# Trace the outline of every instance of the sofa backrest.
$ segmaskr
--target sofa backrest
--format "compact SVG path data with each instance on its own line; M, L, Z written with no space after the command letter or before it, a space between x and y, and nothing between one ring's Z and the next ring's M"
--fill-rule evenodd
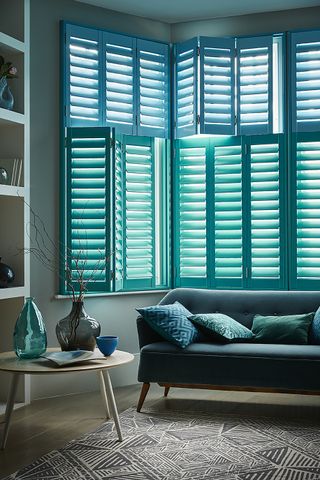
M253 318L255 314L268 315L285 315L314 312L320 305L320 292L316 291L281 291L217 290L212 290L185 288L178 288L172 290L162 299L161 304L170 304L178 301L184 305L187 309L193 313L211 313L218 312L228 315L249 328L252 326Z

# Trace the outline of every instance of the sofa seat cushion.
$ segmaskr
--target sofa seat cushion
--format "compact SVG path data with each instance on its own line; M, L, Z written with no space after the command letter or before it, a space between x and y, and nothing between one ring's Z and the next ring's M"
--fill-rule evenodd
M146 382L193 384L205 384L209 385L287 389L320 391L320 346L314 345L292 345L243 343L237 344L195 343L190 345L183 350L167 342L157 342L142 347L138 377L139 381Z

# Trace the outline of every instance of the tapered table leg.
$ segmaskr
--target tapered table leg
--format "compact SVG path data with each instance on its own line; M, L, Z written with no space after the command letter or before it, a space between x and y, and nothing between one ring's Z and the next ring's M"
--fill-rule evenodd
M118 436L119 441L123 441L121 429L120 422L113 392L111 381L108 370L105 370L105 384L108 401L112 417L114 421Z
M106 389L104 377L102 370L97 371L98 375L100 387L101 394L104 406L105 407L106 417L108 419L110 418L110 414L109 410L108 401L106 393Z
M5 416L4 429L1 447L2 451L5 448L7 440L12 412L13 410L15 397L18 383L20 374L16 373L14 373L12 377L11 382L9 393L7 401Z

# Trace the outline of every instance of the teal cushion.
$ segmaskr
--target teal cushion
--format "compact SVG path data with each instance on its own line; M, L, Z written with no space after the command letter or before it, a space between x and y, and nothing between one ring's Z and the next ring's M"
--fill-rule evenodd
M307 344L309 331L314 315L314 313L310 313L306 314L289 315L279 316L268 316L254 315L252 330L255 335L255 341L262 343L301 344Z
M213 336L217 340L225 342L245 341L250 340L254 337L253 332L240 323L228 316L220 313L209 313L207 314L199 314L190 316L189 319L203 329L206 334Z
M192 314L182 305L178 301L173 304L167 305L159 305L136 309L150 326L154 330L165 339L174 344L182 348L184 348L190 344L201 339L200 333L188 318Z
M320 307L319 307L316 312L313 319L311 326L310 333L310 342L311 344L320 345Z

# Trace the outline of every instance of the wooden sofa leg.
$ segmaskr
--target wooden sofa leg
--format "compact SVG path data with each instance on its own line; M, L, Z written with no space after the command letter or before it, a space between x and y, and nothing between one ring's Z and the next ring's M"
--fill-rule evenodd
M167 397L169 392L170 386L165 386L164 395L164 397Z
M140 396L137 407L137 412L140 412L143 405L145 399L150 387L150 383L143 383L141 390Z

